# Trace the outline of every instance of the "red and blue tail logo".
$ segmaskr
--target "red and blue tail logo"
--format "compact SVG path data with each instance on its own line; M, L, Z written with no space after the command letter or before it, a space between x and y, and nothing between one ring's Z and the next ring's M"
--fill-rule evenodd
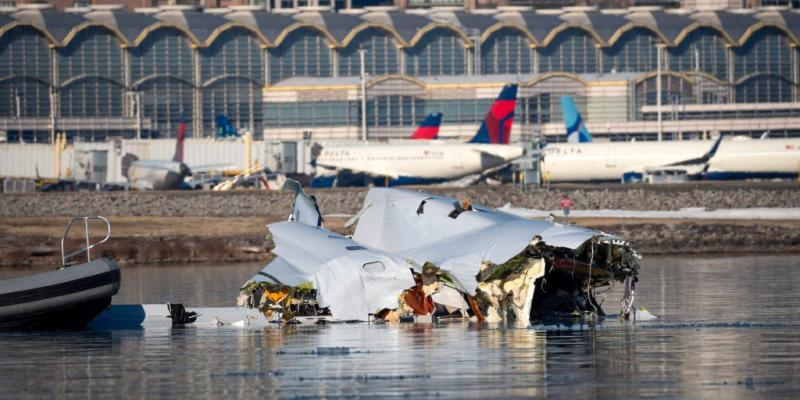
M506 144L509 143L515 108L518 85L514 84L509 84L504 86L499 95L489 110L477 133L468 143Z
M186 121L185 116L181 115L179 124L178 129L175 152L173 157L173 161L183 162L184 148L184 142L186 130Z
M415 140L428 140L437 139L442 117L442 113L429 113L426 117L418 126L412 135L411 138Z

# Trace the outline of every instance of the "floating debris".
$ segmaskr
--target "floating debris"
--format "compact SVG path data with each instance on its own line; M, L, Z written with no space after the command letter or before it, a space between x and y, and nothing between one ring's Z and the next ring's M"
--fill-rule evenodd
M640 257L626 240L599 231L545 221L528 219L474 204L468 199L458 200L409 190L374 188L369 191L361 211L347 223L356 229L351 237L326 230L315 198L306 194L297 182L289 180L285 186L296 193L290 221L269 224L267 238L274 242L275 259L242 286L237 305L259 310L269 321L289 323L317 323L351 321L389 322L427 322L453 320L510 323L527 326L531 320L574 314L605 315L594 291L598 288L609 288L617 282L626 285L620 319L633 319L642 314L633 306Z

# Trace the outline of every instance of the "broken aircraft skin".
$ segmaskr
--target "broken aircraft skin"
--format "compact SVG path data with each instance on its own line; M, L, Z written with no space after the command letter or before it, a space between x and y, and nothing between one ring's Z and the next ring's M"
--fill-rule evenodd
M308 196L296 182L287 182L287 187L296 193L290 220L268 225L268 238L273 241L276 258L242 286L238 305L259 309L269 320L305 323L343 321L421 321L455 319L468 319L493 323L506 322L526 326L530 321L564 317L605 316L595 291L599 288L609 289L616 281L626 285L620 318L632 318L635 283L638 279L639 256L625 240L599 231L541 220L529 220L496 210L449 198L415 191L389 188L373 188L368 192L362 210L345 225L357 224L351 238L325 229L314 197Z

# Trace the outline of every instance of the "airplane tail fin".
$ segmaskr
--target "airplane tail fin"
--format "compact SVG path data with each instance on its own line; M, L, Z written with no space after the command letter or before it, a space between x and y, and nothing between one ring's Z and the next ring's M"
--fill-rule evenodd
M564 124L566 129L567 141L573 143L592 142L592 135L589 133L583 120L575 105L574 100L571 96L562 96L561 100Z
M283 187L284 190L290 190L295 193L295 197L290 218L291 220L314 227L320 227L324 221L318 206L316 199L313 195L306 194L300 183L292 179L287 179Z
M176 145L175 153L173 157L173 161L179 162L183 162L184 150L184 142L186 130L186 123L185 118L182 116L179 124Z
M131 166L132 166L134 162L138 161L138 157L131 153L126 153L123 157L121 161L121 168L122 174L125 178L129 178L129 170Z
M499 95L490 108L484 120L476 134L468 143L482 143L505 144L509 144L510 135L513 121L518 85L514 84L508 84L503 87Z
M411 138L415 140L426 140L437 139L443 113L435 112L427 115L425 119L420 123L412 135Z
M233 125L231 121L224 115L216 115L215 122L217 134L217 138L225 138L238 137L239 135L236 129Z

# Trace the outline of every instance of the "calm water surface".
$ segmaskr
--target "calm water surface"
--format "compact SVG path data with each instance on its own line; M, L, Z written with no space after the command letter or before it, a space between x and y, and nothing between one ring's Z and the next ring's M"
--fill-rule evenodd
M680 398L800 398L800 352L800 257L793 255L768 256L704 257L693 256L645 258L636 300L661 319L634 325L607 319L596 326L540 327L533 329L482 328L472 324L416 325L378 325L356 324L304 327L147 329L128 331L61 333L0 333L0 398L78 397L82 398L139 397L200 398L230 396L246 398L297 397L490 397L618 398L639 397ZM258 265L137 267L123 269L123 287L115 303L149 303L180 301L191 306L232 305L239 284L259 269ZM318 347L347 347L350 354L319 355ZM603 306L610 312L618 311L617 294L609 294ZM28 273L20 270L0 270L0 278Z

